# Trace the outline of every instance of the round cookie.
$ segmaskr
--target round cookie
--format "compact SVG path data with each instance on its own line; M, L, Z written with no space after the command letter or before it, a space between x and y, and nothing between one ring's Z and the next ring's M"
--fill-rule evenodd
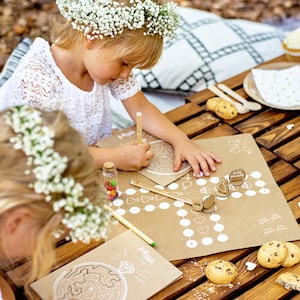
M236 266L232 263L228 261L222 260L215 260L210 262L209 262L205 269L205 274L206 276L212 283L217 284L228 284L234 281L238 275L238 271Z
M286 289L300 291L300 277L299 275L288 272L287 272L280 274L275 281L275 283L280 285Z
M207 110L211 111L215 111L215 107L217 103L221 100L225 100L219 97L211 97L213 98L209 98L206 103L206 106Z
M231 119L235 118L238 114L237 107L233 104L223 99L221 99L221 100L217 102L214 112L220 117L224 119Z
M260 247L258 251L257 258L258 261L260 265L266 268L276 268L282 265L286 258L287 257L288 249L285 242L281 241L279 241L273 240L275 241L271 241L267 242Z
M291 267L295 265L300 262L300 248L295 244L291 242L286 242L286 245L288 250L286 258L282 264L283 267Z

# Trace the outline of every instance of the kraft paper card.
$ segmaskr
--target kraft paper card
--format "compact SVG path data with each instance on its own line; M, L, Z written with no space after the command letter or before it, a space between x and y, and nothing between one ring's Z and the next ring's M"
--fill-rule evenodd
M161 140L160 140L146 132L143 132L143 140L145 140L151 144L151 148L154 153L154 156L150 163L150 166L139 171L141 174L159 184L165 186L179 178L191 170L190 165L186 162L183 163L181 168L177 173L173 172L173 168L174 156L173 147L169 144ZM97 147L115 147L123 144L130 143L136 141L136 127L131 127L119 132L104 140L97 143Z
M96 299L115 300L135 299L138 300L147 299L155 294L175 281L181 278L183 273L151 247L129 230L128 230L113 239L100 246L61 268L53 272L32 284L31 287L45 300L86 300Z
M194 178L191 171L165 187L157 184L137 172L119 172L119 186L121 194L119 198L113 201L112 206L118 213L128 220L156 242L156 250L169 260L173 260L203 256L235 249L258 246L270 240L300 240L300 232L299 227L280 189L276 183L263 157L252 136L248 134L239 134L237 135L194 141L219 156L223 159L216 172L209 177ZM216 211L207 213L196 211L189 205L132 185L128 182L132 179L157 188L174 195L192 200L198 200L217 193L219 185L225 178L228 182L228 195L216 196L215 203ZM241 182L233 184L229 179L231 172L243 168L246 177ZM120 224L111 226L111 237L126 229Z

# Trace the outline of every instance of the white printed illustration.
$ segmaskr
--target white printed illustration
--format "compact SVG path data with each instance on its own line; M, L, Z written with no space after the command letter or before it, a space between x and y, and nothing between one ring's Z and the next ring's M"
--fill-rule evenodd
M181 168L176 174L173 170L174 166L174 156L173 147L169 144L161 140L155 140L157 141L150 142L151 148L151 149L154 153L154 155L153 159L151 159L150 165L145 170L150 173L163 176L178 174L182 174L187 171L190 170L190 166L187 162L183 162Z
M67 300L78 299L85 300L95 299L118 300L125 300L127 293L127 283L125 278L121 271L110 265L100 262L88 262L75 265L70 269L63 272L61 274L56 280L53 287L53 300Z

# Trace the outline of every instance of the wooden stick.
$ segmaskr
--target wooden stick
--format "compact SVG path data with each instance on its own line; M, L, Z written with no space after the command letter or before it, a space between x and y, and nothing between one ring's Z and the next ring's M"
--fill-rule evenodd
M150 245L154 247L155 245L156 247L156 243L149 237L139 229L119 214L109 206L106 203L103 208L111 212L113 217L114 217L121 223L136 234L137 235Z
M138 111L136 114L136 126L137 142L138 144L142 144L143 143L142 126L142 113Z
M189 205L192 205L192 201L188 199L179 197L177 196L172 195L167 192L160 190L150 186L148 186L139 182L135 180L131 180L129 181L131 185L145 189L158 194L165 196L169 198L183 202Z

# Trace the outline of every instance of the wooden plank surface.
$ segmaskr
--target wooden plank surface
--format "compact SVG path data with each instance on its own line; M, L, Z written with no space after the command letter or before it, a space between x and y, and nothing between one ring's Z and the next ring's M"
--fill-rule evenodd
M299 224L300 220L300 123L299 111L278 110L263 106L262 110L241 115L232 120L222 120L213 113L207 111L205 105L208 98L213 96L209 90L204 91L188 96L186 104L167 113L166 116L191 138L197 140L222 136L228 136L243 133L252 134L260 149L295 218ZM275 284L275 278L286 270L300 274L300 264L290 268L265 269L257 264L257 247L219 253L209 256L180 260L171 262L183 272L183 278L177 281L151 298L152 300L169 299L252 299L300 299L299 294L285 289ZM235 263L239 271L239 275L236 281L232 285L218 286L211 284L204 275L204 269L208 262L215 259L224 259ZM63 265L103 243L99 242L88 246L80 244L76 245L70 243L62 244L57 248L57 262L54 269ZM249 71L245 72L223 82L246 98L251 99L245 92L243 88L243 80ZM252 272L245 267L246 262L253 262L258 265ZM39 299L38 295L26 296L30 299ZM282 61L286 58L282 56L272 61ZM288 124L294 124L293 129L288 129ZM295 242L300 246L300 241Z

